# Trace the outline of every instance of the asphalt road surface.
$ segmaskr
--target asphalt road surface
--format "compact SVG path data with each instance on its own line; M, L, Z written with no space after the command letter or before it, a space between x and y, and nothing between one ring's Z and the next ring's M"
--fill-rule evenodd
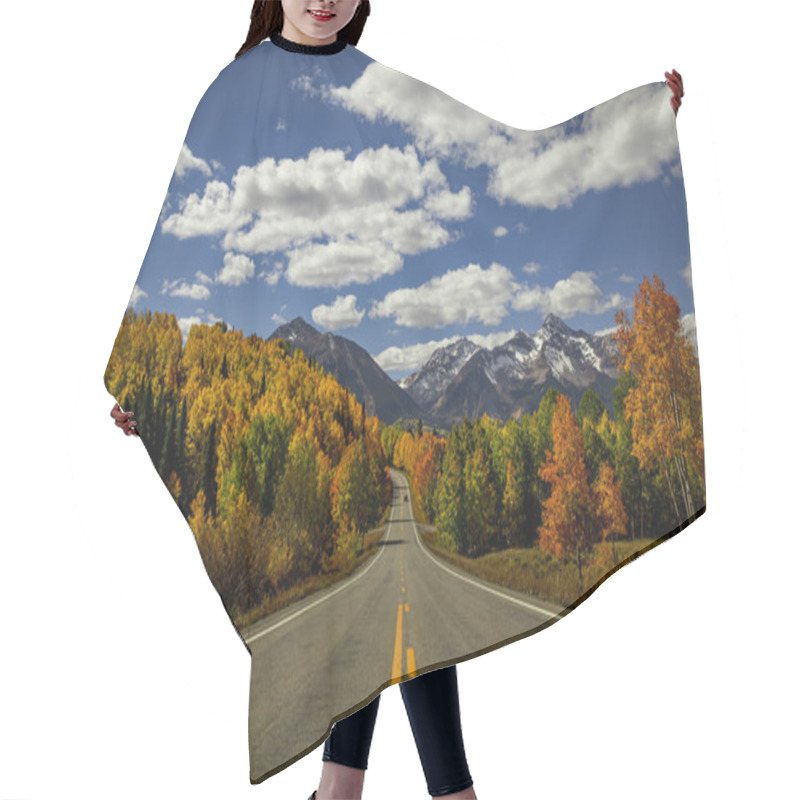
M260 782L283 769L323 743L331 724L370 702L387 685L498 647L531 632L558 616L564 608L478 579L442 561L425 548L413 520L407 479L402 473L390 469L394 489L390 520L375 556L347 578L277 612L243 632L252 653L249 722L251 782Z

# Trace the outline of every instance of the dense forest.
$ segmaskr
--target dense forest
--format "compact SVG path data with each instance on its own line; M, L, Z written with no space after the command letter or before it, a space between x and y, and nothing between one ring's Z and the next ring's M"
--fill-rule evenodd
M379 522L392 498L389 464L407 473L420 522L435 526L439 545L470 558L509 548L535 548L560 560L575 560L581 588L588 557L594 569L611 569L618 561L613 543L622 539L656 539L686 524L706 503L699 368L695 350L681 328L679 305L656 274L640 284L631 314L617 313L620 377L614 392L613 421L597 394L588 388L575 410L566 396L550 388L535 412L507 420L465 418L445 435L399 424L387 426L367 414L353 393L285 340L247 336L222 324L191 326L185 345L174 314L126 311L104 378L106 387L124 409L132 409L148 453L195 535L207 571L233 619L313 575L349 572L363 547L365 533Z
M193 531L206 568L231 617L236 617L312 574L349 568L359 550L365 530L376 523L391 500L392 487L376 417L369 417L354 395L303 354L280 339L266 341L254 335L247 337L221 323L191 326L184 347L175 315L149 312L137 313L129 309L123 319L104 378L106 387L123 408L133 410L143 442L155 466Z
M474 558L504 548L537 547L559 559L575 558L582 590L584 557L592 551L595 565L608 570L617 563L614 540L658 538L685 524L705 503L704 461L698 360L692 344L681 329L679 305L658 277L643 280L635 297L632 319L624 312L617 313L620 377L614 392L614 421L593 389L585 391L574 413L567 396L549 388L536 412L505 421L483 416L475 422L466 418L444 438L418 428L414 432L385 427L381 438L391 464L407 472L424 522L437 526L438 541L449 550Z

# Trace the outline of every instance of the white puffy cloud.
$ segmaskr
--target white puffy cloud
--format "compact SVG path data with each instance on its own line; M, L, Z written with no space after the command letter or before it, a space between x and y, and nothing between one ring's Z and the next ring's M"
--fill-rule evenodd
M199 325L204 322L200 316L192 316L190 317L181 317L177 319L178 324L183 336L183 340L185 341L191 327L196 324Z
M371 317L392 317L398 325L409 327L440 327L455 323L464 323L477 320L487 325L497 325L507 314L507 306L516 288L511 271L504 266L495 262L485 270L473 263L463 268L449 270L443 275L434 277L418 287L398 289L390 292L380 301L376 302L369 313Z
M191 151L187 144L184 142L181 148L175 170L176 175L181 179L189 170L197 170L207 176L211 176L212 172L211 168L207 162L201 158L195 156Z
M227 252L223 256L224 267L216 274L216 281L221 284L233 286L238 286L244 283L254 276L255 268L254 262L246 255Z
M522 289L515 294L512 301L512 307L516 310L524 311L536 309L545 315L551 312L560 317L566 319L578 313L598 314L625 304L625 299L621 294L615 293L605 295L594 281L595 273L586 271L575 271L569 277L559 280L551 287L537 286Z
M690 288L693 288L692 276L691 261L688 259L684 267L680 272L681 275L687 283Z
M187 298L194 300L205 300L210 296L210 292L206 285L199 283L187 283L185 280L177 279L169 281L165 279L162 283L161 294L166 294L173 296Z
M571 205L576 198L588 192L657 179L678 155L674 126L664 125L665 117L674 113L668 100L669 90L665 84L641 86L596 106L583 115L579 130L568 130L566 123L536 132L499 123L430 85L373 61L350 86L333 86L319 92L324 98L372 120L399 123L414 137L417 148L425 155L461 159L467 167L488 166L490 170L488 193L501 201L509 200L532 207L554 208Z
M519 331L515 330L509 331L497 331L484 334L470 334L466 336L472 342L480 346L490 350L504 343L513 337Z
M284 274L290 284L307 287L339 287L353 283L362 284L369 283L384 275L392 274L401 269L403 263L400 254L383 243L369 244L351 240L336 240L328 244L309 244L299 249L289 251L288 264Z
M311 314L313 321L319 325L329 330L337 330L357 326L366 312L356 308L356 297L353 293L345 296L340 295L329 305L319 305L313 308Z
M202 197L194 192L180 200L180 210L168 216L162 223L162 231L183 239L204 235L216 235L231 229L236 229L249 223L253 214L236 202L230 188L224 181L213 180L206 183Z
M616 332L618 327L619 326L615 325L610 327L605 328L595 331L593 335L600 337Z
M424 365L430 358L437 348L447 346L454 343L462 337L458 335L403 346L391 346L372 357L385 372L406 371L415 371ZM504 343L514 336L516 331L499 331L486 334L470 334L465 337L481 347L491 349Z
M130 296L128 303L128 307L134 308L141 299L148 296L147 294L137 283L134 287Z
M394 69L372 61L351 85L319 87L318 94L330 102L359 113L371 121L398 122L414 135L418 149L428 154L441 157L468 155L468 151L491 140L494 127L501 131L504 127L436 88ZM495 137L502 140L504 135L498 132Z
M271 269L265 269L260 271L257 277L263 279L268 286L276 286L284 272L285 265L281 263L278 263L273 265Z
M217 316L210 312L205 312L205 319L198 314L188 317L180 317L176 320L182 333L184 345L190 329L194 325L207 324L212 325L223 320L223 318Z
M423 202L423 207L436 218L446 220L461 220L473 215L473 195L469 185L464 185L456 194L448 189L429 194Z
M544 316L551 312L565 319L578 313L599 314L628 304L626 298L618 293L604 293L595 282L596 274L588 271L574 271L569 277L559 280L552 286L537 285L532 287L516 282L510 269L494 261L487 270L474 263L459 269L453 269L416 287L401 288L388 292L382 300L374 301L369 313L370 317L391 317L398 325L406 327L442 327L449 324L479 321L486 325L497 325L513 309L519 311L539 310Z
M680 325L682 331L692 343L696 351L698 347L697 340L697 330L695 314L693 311L689 313L685 314L680 318Z
M240 166L229 185L219 180L208 181L202 194L193 193L180 201L180 210L164 219L162 230L180 238L222 234L222 248L246 254L286 251L291 263L285 274L290 283L297 276L305 286L303 265L309 257L325 260L326 286L338 287L349 282L350 266L340 258L344 248L360 247L362 256L370 250L384 261L371 277L362 269L354 282L373 279L402 266L402 256L439 248L454 238L439 220L461 220L472 214L472 193L467 185L453 193L436 160L422 161L410 143L402 149L395 147L366 148L349 160L343 150L314 147L305 158L264 159L255 166Z

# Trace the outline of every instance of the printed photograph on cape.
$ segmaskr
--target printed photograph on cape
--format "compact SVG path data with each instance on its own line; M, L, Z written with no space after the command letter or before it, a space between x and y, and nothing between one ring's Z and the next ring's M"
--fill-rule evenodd
M570 613L618 569L679 532L705 511L703 428L686 200L670 89L663 80L634 88L558 125L534 132L502 124L423 82L380 64L353 46L323 58L285 50L266 40L223 69L198 103L103 375L105 388L133 418L154 467L190 527L209 578L252 659L249 733L252 783L263 781L323 743L333 722L361 708L390 684L497 649L541 630Z

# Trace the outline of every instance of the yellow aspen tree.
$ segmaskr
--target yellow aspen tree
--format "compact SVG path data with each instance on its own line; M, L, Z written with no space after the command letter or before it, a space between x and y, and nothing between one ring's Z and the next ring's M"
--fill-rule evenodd
M667 292L663 281L655 274L652 280L644 277L635 296L632 321L622 309L616 313L617 330L614 334L621 353L621 368L635 374L636 382L625 397L625 417L632 422L633 454L644 468L657 467L665 479L678 523L682 523L704 503L704 460L699 365L693 346L681 329L679 305L675 297ZM699 497L694 496L693 485L698 487Z
M522 545L524 519L523 494L521 482L519 481L513 460L509 459L507 463L505 486L502 504L502 514L503 534L508 547L517 547Z

